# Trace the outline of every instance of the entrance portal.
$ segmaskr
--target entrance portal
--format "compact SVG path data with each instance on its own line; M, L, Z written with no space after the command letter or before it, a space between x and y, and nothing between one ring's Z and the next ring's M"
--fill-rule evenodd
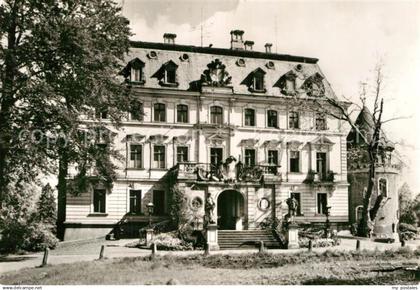
M218 224L220 230L242 230L243 228L242 221L243 223L244 209L244 199L242 195L238 192L234 190L226 190L219 195L217 200L217 204Z

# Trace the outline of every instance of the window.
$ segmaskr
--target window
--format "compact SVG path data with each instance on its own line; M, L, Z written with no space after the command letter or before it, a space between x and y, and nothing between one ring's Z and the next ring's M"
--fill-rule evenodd
M255 110L251 109L245 109L245 126L255 126Z
M165 77L164 82L168 84L175 84L176 82L176 68L171 67L167 67L165 71Z
M154 168L163 169L165 168L165 146L159 145L155 145L154 148L153 161L154 159Z
M166 211L165 210L165 192L162 190L154 190L153 193L154 214L154 215L158 216L160 215L164 215Z
M245 166L250 167L256 166L255 165L256 161L255 154L255 149L245 149Z
M187 162L188 160L188 147L186 146L178 146L177 149L177 162Z
M102 108L100 109L96 109L95 112L95 117L98 119L108 119L108 109L106 108Z
M141 213L141 190L130 190L130 197L129 201L130 203L129 208L129 212L138 214Z
M299 151L290 151L290 172L296 172L294 173L300 172L299 165Z
M317 213L320 214L324 214L324 216L327 212L327 194L325 193L318 193L317 196Z
M211 119L212 120L210 120L212 124L223 124L223 108L218 106L212 106L210 109Z
M326 117L321 114L317 113L316 116L315 120L315 124L316 130L327 130Z
M268 110L267 113L267 127L279 128L278 127L278 115L277 111L273 110Z
M285 83L285 88L286 92L290 93L294 93L295 91L295 79L292 77L288 77L290 78L286 78Z
M144 72L143 67L144 69L145 63L138 58L134 58L136 59L131 60L122 72L122 73L127 80L132 83L139 84L143 84L145 83L144 76Z
M359 222L362 217L363 211L363 207L364 206L360 205L356 207L355 210L355 218L356 222Z
M181 105L177 105L177 122L180 123L188 123L188 107L187 105L179 104Z
M142 68L139 67L137 68L132 67L131 69L130 80L132 82L141 82L142 80Z
M156 103L155 105L154 103L154 121L157 122L165 122L166 120L166 108L165 104L160 103Z
M256 91L264 91L264 75L262 74L255 74L253 78L253 90Z
M380 178L378 183L379 191L379 195L384 195L382 196L386 197L388 196L387 187L387 180L384 178Z
M271 165L278 165L278 150L268 150L268 163Z
M249 74L248 75L241 83L247 86L249 91L252 92L263 93L266 91L264 77L266 73L263 69L259 68L257 68ZM239 62L237 64L241 66Z
M289 113L289 129L298 129L299 127L299 114L296 112L293 111Z
M223 159L223 148L211 148L210 151L210 163L215 166L221 163Z
M320 180L325 180L327 176L327 168L326 153L322 152L317 152L316 155L317 162L316 164L316 168L317 172L319 175Z
M105 213L106 211L106 190L104 189L96 189L94 190L93 199L93 211L96 213Z
M294 70L292 70L281 76L279 80L274 84L274 87L279 87L282 94L288 96L292 96L296 94L296 79L297 75Z
M297 200L298 205L296 211L296 215L302 215L301 208L301 195L300 193L292 192L291 195L291 197Z
M142 145L136 145L130 144L130 155L129 166L127 167L137 169L142 168Z
M133 100L130 105L130 120L142 121L143 119L143 107L142 103L137 100Z
M177 71L178 65L171 60L162 65L158 71L151 76L153 78L157 78L159 81L159 85L167 87L176 87L179 85L177 81ZM150 56L152 56L152 52L151 51Z

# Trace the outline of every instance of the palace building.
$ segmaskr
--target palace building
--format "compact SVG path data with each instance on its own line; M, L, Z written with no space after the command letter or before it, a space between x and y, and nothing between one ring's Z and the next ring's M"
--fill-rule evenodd
M281 219L287 212L286 198L293 197L298 201L296 221L302 223L324 224L328 215L333 228L348 224L347 146L346 139L348 131L342 122L313 109L312 104L326 96L336 98L332 89L318 65L318 59L314 58L273 53L270 44L266 43L264 52L253 51L253 41L243 41L244 31L235 30L230 32L231 44L230 49L175 44L176 35L167 33L163 43L133 41L122 74L137 100L117 132L114 145L126 158L117 162L117 177L111 190L97 184L77 196L67 195L65 240L107 235L118 224L130 224L138 228L147 224L149 218L146 205L151 202L154 206L153 223L169 219L174 186L187 197L192 221L200 228L205 224L205 204L208 197L215 201L215 222L220 230L240 231L257 230L266 220ZM106 113L102 117L106 123Z

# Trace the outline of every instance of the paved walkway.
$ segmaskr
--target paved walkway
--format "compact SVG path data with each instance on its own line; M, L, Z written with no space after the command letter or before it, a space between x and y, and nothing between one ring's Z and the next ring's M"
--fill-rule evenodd
M57 249L50 252L48 263L52 265L78 262L83 261L92 261L98 259L101 245L106 245L104 256L107 258L138 257L150 255L151 251L146 249L131 248L125 247L125 245L137 241L137 239L113 241L107 241L98 239L77 243L69 243L63 242ZM25 268L37 267L42 264L43 253L35 253L26 255L9 255L4 257L0 257L0 274L6 272L19 270ZM373 250L376 248L381 251L389 249L396 249L400 247L399 243L390 244L374 242L367 240L361 240L361 249L366 249ZM356 247L356 239L350 239L342 238L342 243L338 246L326 248L314 248L313 252L323 252L327 250L354 250ZM258 249L227 249L229 250L212 251L211 254L229 254L252 253L258 252ZM169 252L159 251L158 255L175 255L180 256L202 254L204 251L177 251ZM279 253L289 254L308 250L306 249L295 249L291 250L279 249L270 249L269 253ZM420 240L407 242L406 246L415 249L420 245Z

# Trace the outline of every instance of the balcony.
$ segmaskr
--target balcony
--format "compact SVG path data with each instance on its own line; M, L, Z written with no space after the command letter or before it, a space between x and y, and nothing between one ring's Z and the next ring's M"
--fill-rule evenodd
M246 167L240 161L238 162L229 161L229 157L226 162L222 163L217 166L209 163L185 162L180 162L177 164L178 174L178 179L187 179L201 181L223 182L227 183L246 182L254 182L281 181L281 177L280 166L274 165L257 165L250 167Z

